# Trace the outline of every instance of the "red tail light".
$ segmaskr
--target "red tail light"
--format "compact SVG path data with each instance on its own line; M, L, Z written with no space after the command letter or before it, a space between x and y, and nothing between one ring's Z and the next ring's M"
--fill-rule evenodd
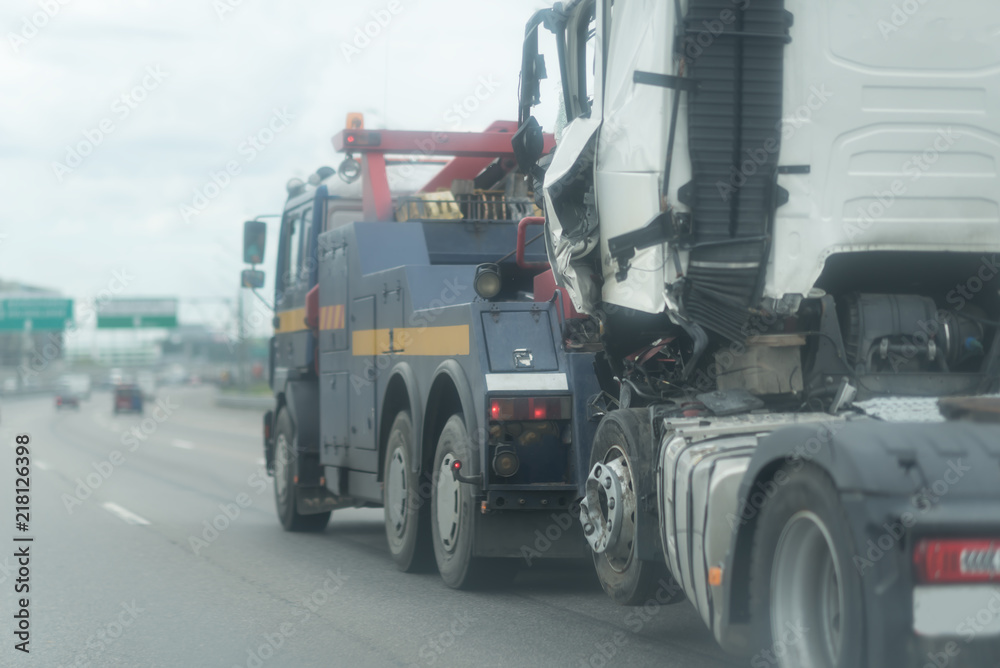
M929 584L977 583L1000 581L1000 540L966 539L925 540L917 542L913 557L916 576L919 582Z
M350 147L377 147L381 145L381 133L362 130L356 130L354 131L349 131L345 133L345 146Z
M540 397L536 398L522 397L516 398L492 398L490 406L490 416L493 421L504 421L515 420L519 421L546 420L556 420L571 419L571 397Z

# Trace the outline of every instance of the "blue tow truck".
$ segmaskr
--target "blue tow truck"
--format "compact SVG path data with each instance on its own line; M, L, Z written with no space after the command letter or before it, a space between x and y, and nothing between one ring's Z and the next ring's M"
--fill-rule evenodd
M436 566L446 584L459 589L502 580L537 558L586 557L587 546L576 518L588 470L595 421L573 418L589 414L591 398L599 393L592 351L571 344L577 322L547 268L544 244L529 245L528 232L542 221L525 178L517 173L510 140L517 124L498 121L481 133L375 131L356 126L335 136L334 147L347 155L338 170L322 167L306 183L294 178L288 185L278 244L269 379L276 401L263 422L267 470L274 476L277 512L285 530L322 531L334 509L383 506L389 548L401 571L420 571ZM263 262L267 225L259 220L245 223L244 256L249 265ZM244 285L260 285L260 271L245 272ZM430 177L422 187L406 187L423 175Z

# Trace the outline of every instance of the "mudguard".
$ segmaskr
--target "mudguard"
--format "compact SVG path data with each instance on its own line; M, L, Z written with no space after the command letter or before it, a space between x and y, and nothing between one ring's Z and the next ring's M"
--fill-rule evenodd
M1000 493L1000 428L972 423L898 424L869 420L857 420L806 427L802 426L776 431L761 439L752 459L741 492L741 498L747 498L760 473L780 460L811 462L825 469L840 491L882 495L909 496L940 479L961 460L972 469L963 473L960 484L954 487L954 495L979 498Z
M464 470L469 471L469 475L474 475L477 471L481 471L482 449L486 440L479 431L478 420L478 412L486 407L477 407L474 401L471 387L461 366L457 361L450 359L444 361L438 366L433 375L432 388L441 375L447 375L452 382L458 394L467 432L473 440L473 446L471 450L474 462L467 462ZM436 447L436 443L421 444L431 448Z
M413 470L419 472L421 459L420 455L422 444L424 417L424 409L415 372L408 362L400 362L392 370L387 387L392 387L397 376L404 385L409 405L414 437L410 459ZM386 405L387 396L383 396L379 405L383 410Z
M296 474L299 478L300 484L317 485L322 472L319 462L319 389L317 383L313 381L289 381L285 387L285 404L295 427L296 443Z
M827 471L840 493L842 506L852 533L854 564L862 576L869 665L923 665L929 645L913 633L913 544L920 535L968 532L971 536L997 532L1000 522L996 509L1000 494L1000 427L973 423L897 424L865 419L786 428L761 437L740 488L740 518L726 563L725 594L727 612L719 638L730 651L746 652L749 648L746 632L746 601L750 551L757 512L773 485L771 478L779 466L811 463ZM997 639L982 640L988 651L995 651ZM970 645L966 654L971 657L983 648Z

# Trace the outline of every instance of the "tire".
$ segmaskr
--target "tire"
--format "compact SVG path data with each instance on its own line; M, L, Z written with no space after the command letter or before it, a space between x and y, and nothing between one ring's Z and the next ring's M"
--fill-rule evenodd
M595 570L602 587L611 599L622 606L634 606L653 601L663 604L671 604L686 600L682 588L675 582L664 561L645 561L637 557L634 540L629 540L624 533L618 547L601 553L591 551ZM616 463L618 470L624 473L623 495L630 495L632 507L644 495L656 491L639 489L633 475L637 470L636 449L653 439L647 410L615 410L602 420L595 435L591 456L591 472L597 464ZM636 510L630 517L624 517L626 525L621 531L636 531Z
M387 441L385 459L383 465L383 504L385 529L391 555L400 570L404 572L426 572L433 567L434 557L430 529L430 500L421 494L421 474L413 470L412 456L414 439L412 421L408 411L401 411L394 420Z
M282 526L288 532L321 532L327 525L332 511L314 514L300 514L297 509L295 487L295 471L293 446L294 442L294 428L286 410L282 410L276 423L275 438L275 499L278 516Z
M861 578L853 563L853 539L837 491L827 474L815 465L787 465L782 471L788 478L761 507L751 553L750 578L750 605L757 649L771 653L780 667L807 666L818 668L853 668L864 664L864 620Z
M434 553L439 572L446 585L455 589L475 589L509 582L517 571L517 561L513 559L490 559L473 556L474 502L471 485L455 482L450 471L451 464L455 459L470 462L470 440L462 416L457 414L448 419L438 440L432 471L431 523Z

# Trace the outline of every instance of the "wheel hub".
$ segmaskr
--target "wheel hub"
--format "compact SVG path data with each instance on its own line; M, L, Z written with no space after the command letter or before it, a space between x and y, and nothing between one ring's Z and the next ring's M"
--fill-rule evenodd
M284 434L277 434L274 468L275 473L274 476L276 493L279 499L284 500L288 492L287 473L288 459L288 443Z
M389 469L385 483L386 487L386 504L389 514L391 528L397 537L402 537L406 528L406 516L408 491L406 481L406 463L402 451L397 449L390 461Z
M449 553L454 551L458 541L461 516L461 495L460 484L451 473L451 467L455 459L454 455L449 453L443 459L439 468L436 485L436 520L442 547Z
M615 570L623 570L630 560L635 536L635 513L636 505L635 492L628 460L619 446L613 446L603 462L596 463L586 480L586 495L581 504L581 519L586 539L595 553L605 554Z

